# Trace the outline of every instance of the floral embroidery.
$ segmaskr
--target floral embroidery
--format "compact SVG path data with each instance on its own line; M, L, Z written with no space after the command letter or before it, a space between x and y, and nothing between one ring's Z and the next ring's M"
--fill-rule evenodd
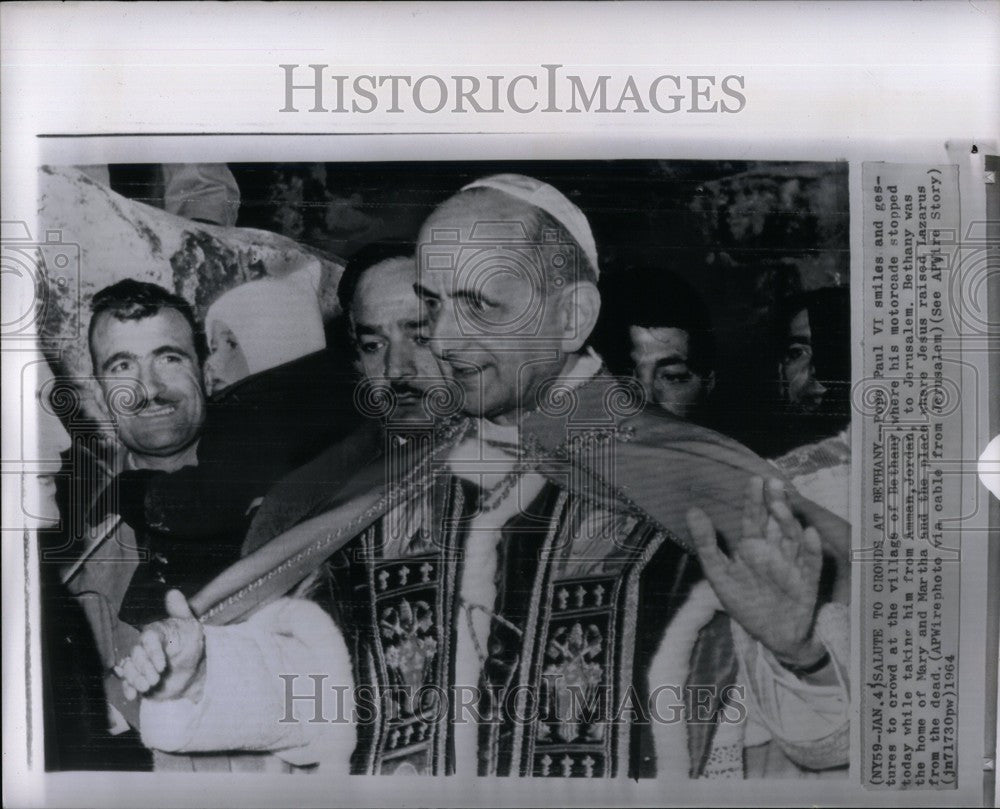
M554 722L541 722L539 726L539 740L549 740L553 730L562 741L571 742L579 737L585 706L591 706L603 678L603 666L597 661L603 650L603 639L597 625L589 624L585 631L581 623L577 622L570 627L559 627L550 640L546 652L546 659L550 661L543 671L542 678L544 716L555 718ZM591 733L601 733L599 728L591 728Z
M412 605L407 598L401 598L397 605L385 608L382 612L380 623L381 634L385 640L385 659L394 684L408 686L414 690L423 685L437 651L437 641L432 608L424 601L418 601Z

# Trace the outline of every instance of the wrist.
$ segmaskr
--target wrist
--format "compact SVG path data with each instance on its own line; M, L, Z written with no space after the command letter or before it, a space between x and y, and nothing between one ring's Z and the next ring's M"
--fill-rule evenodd
M773 653L776 660L784 668L798 675L813 674L825 667L830 661L830 655L825 646L813 637L811 637L800 645L794 648Z

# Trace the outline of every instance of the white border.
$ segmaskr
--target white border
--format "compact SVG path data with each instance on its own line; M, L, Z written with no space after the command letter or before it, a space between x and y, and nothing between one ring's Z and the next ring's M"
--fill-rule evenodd
M113 5L7 4L2 13L2 198L4 218L34 219L36 166L43 162L251 161L614 158L850 160L852 265L860 267L861 160L962 162L963 205L972 205L963 180L977 167L970 146L995 153L1000 139L1000 5L933 3L788 3L523 5L355 4ZM12 805L195 805L462 804L517 805L542 802L575 805L725 802L786 804L903 803L900 793L867 792L842 780L743 782L735 789L695 783L650 784L412 779L267 779L256 776L100 774L38 776L24 771L21 544L4 535L4 761L6 802ZM277 63L339 63L343 72L461 72L486 65L510 74L557 62L576 72L740 72L747 76L748 109L734 116L470 116L338 117L278 114L282 90ZM983 625L963 624L960 710L962 786L957 792L911 793L913 801L955 805L981 801L982 714L973 698L982 688ZM37 133L278 132L338 132L328 137L129 137L38 140ZM985 569L971 550L963 574L962 616L974 615L984 601ZM16 494L4 487L4 526L16 517ZM455 135L359 135L371 131L448 131ZM10 458L12 436L4 429L3 457ZM4 354L5 381L17 370ZM10 397L4 396L4 423L9 426ZM460 134L479 130L522 134Z

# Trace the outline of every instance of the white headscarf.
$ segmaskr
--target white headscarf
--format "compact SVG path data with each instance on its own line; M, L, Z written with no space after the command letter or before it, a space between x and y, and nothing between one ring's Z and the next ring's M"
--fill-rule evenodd
M251 374L270 369L323 349L326 343L318 295L319 269L310 267L298 270L282 278L267 277L247 282L224 293L209 307L205 323L206 333L210 335L214 321L222 322L232 331L244 354Z

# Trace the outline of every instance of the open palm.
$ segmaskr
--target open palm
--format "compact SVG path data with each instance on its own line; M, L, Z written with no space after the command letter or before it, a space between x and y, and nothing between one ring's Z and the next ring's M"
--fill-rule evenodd
M689 510L687 520L704 571L720 601L730 616L781 660L792 665L807 665L822 657L824 649L812 636L822 559L820 536L813 527L803 528L790 510L781 480L769 480L766 488L762 479L754 477L748 484L744 505L741 537L729 539L730 551L728 555L719 548L714 527L709 517L697 507ZM772 518L772 531L767 529Z

